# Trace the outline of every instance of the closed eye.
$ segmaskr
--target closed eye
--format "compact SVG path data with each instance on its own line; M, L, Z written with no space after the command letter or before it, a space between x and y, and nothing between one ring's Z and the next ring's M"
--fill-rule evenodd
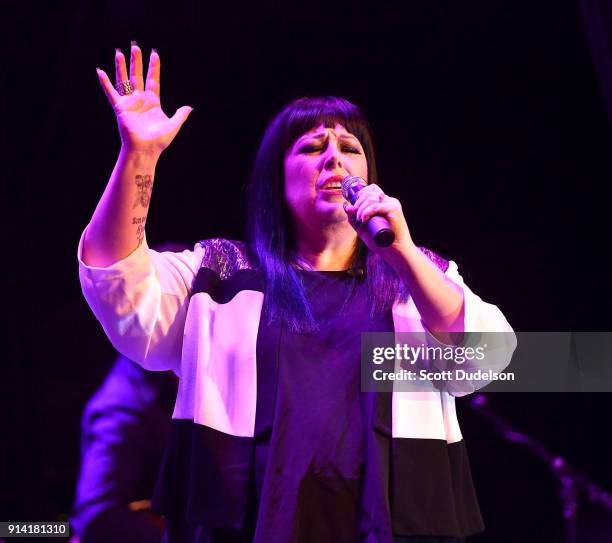
M307 154L323 150L323 147L319 146L313 146L309 145L301 148L299 152ZM356 154L362 154L358 148L351 146L342 146L340 151Z
M318 151L322 149L322 147L308 146L304 146L306 147L302 147L300 150L301 153L310 153Z

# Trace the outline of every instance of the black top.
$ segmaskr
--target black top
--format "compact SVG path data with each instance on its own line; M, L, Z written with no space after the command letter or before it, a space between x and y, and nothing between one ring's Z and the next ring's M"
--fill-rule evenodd
M254 438L233 436L184 420L175 420L172 444L166 454L153 509L168 515L166 541L198 543L345 543L390 541L392 533L431 534L446 517L455 520L455 497L469 509L462 519L479 512L473 498L469 468L462 443L448 445L442 440L391 440L391 393L362 393L360 384L361 332L390 332L394 330L391 310L378 319L371 319L366 280L341 272L299 271L308 301L320 331L309 334L293 334L283 322L269 323L262 313L257 338L257 400ZM457 538L416 538L405 536L397 541L457 542ZM431 458L433 469L414 471L412 466L423 465L422 458ZM464 475L456 481L446 480L454 472ZM235 290L234 279L228 280L225 288ZM419 521L408 525L400 524L405 518ZM400 511L399 522L391 517L393 511ZM443 526L438 533L453 533ZM415 515L403 514L407 506ZM431 526L432 510L436 521Z
M364 427L360 387L361 332L393 331L393 322L390 310L382 318L371 319L366 281L355 279L346 272L315 272L299 271L307 299L319 328L318 332L307 334L292 333L280 323L260 324L258 339L258 363L278 364L278 371L259 371L263 380L277 372L278 383L262 383L258 390L275 397L272 426L257 423L270 418L264 410L258 410L256 425L260 453L255 464L258 502L257 541L293 541L292 534L300 533L299 540L336 543L358 541L358 527L361 510L362 478L364 471Z
M384 428L390 427L390 393L385 401L376 401L376 393L362 393L360 384L361 332L393 332L392 311L372 320L366 282L345 272L312 272L299 270L307 299L320 330L310 334L293 334L283 322L268 323L262 314L257 337L257 404L254 439L231 438L206 427L193 428L190 422L176 421L175 445L167 456L167 466L160 503L177 514L168 514L166 541L174 543L247 543L350 543L379 541L379 534L391 534L389 474L387 470L393 450L389 448L389 439L377 433L371 421L380 419ZM403 536L396 541L433 543L460 541L453 538ZM201 509L208 520L190 523L184 519ZM225 467L209 469L214 463Z

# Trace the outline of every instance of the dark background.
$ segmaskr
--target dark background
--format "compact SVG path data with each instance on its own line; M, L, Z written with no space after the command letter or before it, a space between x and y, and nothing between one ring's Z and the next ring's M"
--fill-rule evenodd
M610 230L610 127L578 1L480 0L468 3L432 0L425 2L178 2L160 7L144 2L66 2L62 4L16 4L4 9L2 86L5 97L3 228L5 242L6 358L2 376L3 422L0 520L62 520L70 510L78 464L80 410L112 364L113 351L80 293L75 249L112 169L120 146L114 116L97 81L96 65L113 75L114 49L136 39L146 55L155 46L162 60L162 104L168 115L185 103L196 108L159 164L147 229L149 244L175 240L192 243L207 237L242 238L244 211L243 186L261 134L269 118L290 99L307 94L338 94L364 107L373 127L382 187L401 200L414 240L455 260L466 282L484 299L499 306L517 331L611 331L608 238ZM477 542L562 541L563 525L556 484L547 467L516 445L504 442L470 406L469 396L457 402L488 532L473 538ZM489 394L490 404L517 427L534 435L604 487L612 489L609 394ZM611 523L597 507L580 506L580 541L612 541ZM595 522L608 522L593 540L586 533Z

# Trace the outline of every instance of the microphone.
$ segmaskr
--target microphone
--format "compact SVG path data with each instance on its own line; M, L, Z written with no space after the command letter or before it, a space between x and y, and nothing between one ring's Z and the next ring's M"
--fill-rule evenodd
M372 236L376 244L380 247L386 247L392 244L395 239L395 235L387 219L381 216L375 215L368 220L365 225L368 231ZM356 176L346 176L342 182L342 196L354 206L358 194L367 184L363 178Z

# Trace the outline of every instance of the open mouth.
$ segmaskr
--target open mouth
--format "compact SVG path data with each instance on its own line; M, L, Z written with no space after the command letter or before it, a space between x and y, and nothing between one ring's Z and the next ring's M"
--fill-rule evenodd
M342 185L343 177L342 176L333 176L326 180L322 186L320 190L331 191L340 191L340 193L342 189Z

